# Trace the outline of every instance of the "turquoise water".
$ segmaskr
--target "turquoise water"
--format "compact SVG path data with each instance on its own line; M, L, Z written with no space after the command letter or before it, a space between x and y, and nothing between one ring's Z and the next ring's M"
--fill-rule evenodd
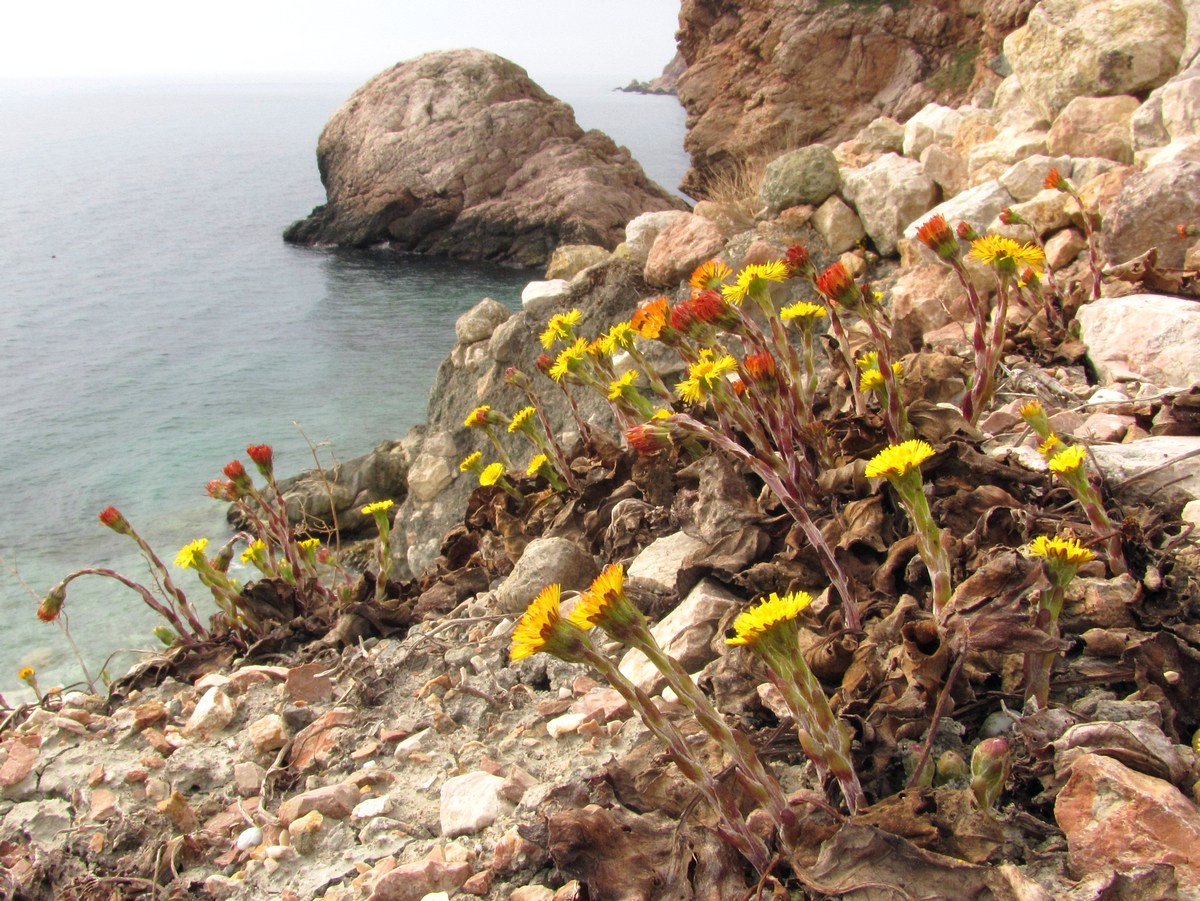
M168 560L182 544L203 535L218 541L225 533L222 505L204 497L204 485L250 443L271 443L283 474L313 465L308 442L318 445L323 459L356 457L422 420L436 367L452 345L454 320L486 295L517 307L521 289L536 273L386 254L318 251L283 245L280 230L324 199L315 164L315 141L324 122L356 85L0 85L0 274L0 492L5 500L0 539L0 615L0 690L11 700L21 693L15 670L34 664L42 685L77 682L82 675L59 628L35 620L36 598L71 569L110 565L136 578L145 574L128 542L95 521L102 508L114 503ZM604 86L569 79L543 86L573 104L583 127L600 127L628 146L660 183L676 185L687 164L682 149L683 113L673 99L612 93ZM94 674L112 652L151 646L154 617L133 594L102 579L77 581L67 601L70 628ZM108 668L119 674L133 658L123 653ZM184 580L197 598L203 589Z

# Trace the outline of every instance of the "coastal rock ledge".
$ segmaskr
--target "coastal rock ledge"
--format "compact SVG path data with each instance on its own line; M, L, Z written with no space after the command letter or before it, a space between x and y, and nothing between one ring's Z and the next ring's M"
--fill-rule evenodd
M518 65L493 54L474 49L431 53L397 64L360 87L328 122L318 141L317 159L328 202L284 231L286 242L361 247L385 242L398 250L530 266L543 266L558 243L597 244L611 249L623 239L625 223L643 212L686 208L682 202L651 182L629 152L598 130L582 131L570 106L544 92Z

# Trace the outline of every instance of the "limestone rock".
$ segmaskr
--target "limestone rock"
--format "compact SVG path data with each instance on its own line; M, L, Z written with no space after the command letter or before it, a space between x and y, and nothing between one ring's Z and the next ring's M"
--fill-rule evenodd
M905 349L914 350L921 348L926 335L953 322L970 322L970 316L966 303L966 295L950 267L937 263L908 267L899 275L890 292L894 333Z
M859 170L845 174L844 194L855 206L866 230L881 254L889 255L895 251L897 242L906 226L928 211L938 202L938 188L924 172L920 163L894 154L886 154L875 162Z
M861 221L855 212L837 196L831 196L814 212L811 222L824 239L831 254L839 254L855 246L866 234Z
M1103 383L1126 379L1146 380L1160 387L1183 387L1200 382L1200 306L1193 301L1162 295L1141 294L1115 298L1102 298L1081 308L1077 315L1089 359Z
M1066 227L1070 222L1068 211L1068 195L1055 189L1045 189L1026 202L1010 204L1011 211L1026 221L1040 236ZM1029 238L1028 228L1024 226L1003 226L998 217L988 224L988 231L1007 233L1023 241Z
M922 153L919 159L925 174L941 189L943 197L952 197L964 190L967 184L967 167L965 159L958 151L935 144L931 144Z
M485 298L459 317L455 324L455 333L457 344L466 345L489 339L496 328L511 316L511 311L503 304L491 298Z
M1056 169L1063 177L1071 178L1073 171L1073 162L1070 156L1053 157L1036 154L1013 164L999 177L999 181L1018 203L1031 199L1044 189L1045 180L1051 169Z
M647 256L644 275L648 284L660 287L673 286L682 278L686 278L697 266L716 255L724 246L725 241L720 229L712 220L691 213L674 220L659 232Z
M1045 256L1047 265L1057 271L1067 266L1082 252L1087 249L1087 241L1085 236L1078 230L1071 228L1060 231L1047 240L1045 246Z
M719 622L728 611L742 602L717 582L706 578L696 585L686 598L665 617L652 627L651 631L660 646L689 672L696 672L717 656L711 646ZM641 651L631 650L623 657L619 670L650 695L660 690L666 682Z
M502 795L506 782L502 777L485 772L472 772L449 778L441 787L440 818L442 834L449 837L476 833L495 822L500 815L515 806Z
M287 799L279 806L278 815L281 824L286 826L312 811L318 811L322 816L332 819L343 819L348 818L360 799L359 789L352 783L346 782L313 789Z
M1200 497L1200 470L1195 463L1200 454L1200 436L1153 436L1123 444L1104 445L1096 444L1091 450L1110 484L1119 484L1126 480L1172 461L1176 461L1131 483L1120 491L1122 495L1156 504L1182 504Z
M838 189L840 182L838 163L831 149L821 144L814 144L786 154L771 162L765 169L759 196L760 205L771 215L776 215L784 209L804 204L821 204Z
M639 266L644 266L652 245L660 232L676 219L687 215L684 211L667 210L658 212L644 213L636 217L626 225L624 248L624 253L630 261Z
M1193 222L1200 207L1200 162L1177 160L1134 173L1125 180L1114 204L1105 219L1101 246L1110 264L1122 263L1140 255L1152 247L1157 248L1159 267L1182 267L1187 244L1179 239L1174 229L1178 224Z
M367 901L421 901L428 896L453 891L463 884L472 874L471 865L464 861L447 862L429 859L400 865L383 875L376 884Z
M1141 103L1136 98L1125 94L1111 97L1076 97L1070 101L1055 120L1047 137L1047 150L1050 155L1069 154L1075 156L1101 157L1128 164L1133 162L1133 150L1130 129L1130 119Z
M1200 67L1194 66L1154 90L1131 118L1131 130L1135 149L1158 147L1200 135Z
M1009 34L1004 43L1004 54L1024 88L1027 98L1050 118L1055 118L1073 98L1107 96L1143 92L1159 86L1176 73L1183 48L1186 22L1180 0L1044 0L1031 11L1026 25Z
M583 270L608 258L610 252L603 247L594 245L568 244L558 246L552 255L545 274L546 280L563 279L570 279Z
M262 753L277 750L285 745L289 736L289 731L282 717L277 714L268 714L250 724L247 728L247 735L256 751Z
M856 140L865 148L872 151L901 153L903 148L905 126L890 117L883 116L873 120L856 135Z
M1080 876L1110 867L1122 872L1159 864L1173 866L1180 891L1191 895L1200 891L1200 810L1172 784L1130 769L1113 758L1096 754L1085 754L1074 761L1068 781L1055 801L1055 818L1067 837L1069 865Z
M517 65L480 49L429 53L387 69L359 88L328 122L318 142L318 163L328 201L285 232L286 241L360 247L386 241L400 250L534 266L544 264L555 247L563 243L598 244L611 249L619 242L625 223L646 210L681 208L682 202L648 180L638 163L604 134L580 129L569 106L547 94Z
M905 123L902 150L904 156L918 160L925 149L934 144L950 145L963 118L963 114L956 109L934 103L925 106Z
M640 552L627 569L627 575L630 580L639 580L648 584L652 588L662 592L674 592L676 588L676 576L684 561L688 556L705 547L703 542L682 532L678 532L658 538Z
M569 291L570 283L567 279L555 279L530 282L521 292L521 303L523 308L547 302L556 301L562 298Z
M692 168L684 178L683 191L702 199L709 179L748 161L774 159L781 150L821 143L836 145L883 115L903 122L933 98L933 91L920 83L931 73L953 68L954 57L977 44L982 16L963 14L969 3L841 4L796 3L785 0L739 3L684 0L680 8L678 46L688 68L678 81L678 96L689 117L685 147L692 156ZM948 85L949 92L967 90L964 83Z
M940 213L954 229L959 221L965 221L982 232L1003 208L1012 204L1012 197L999 181L992 180L969 189L923 213L914 220L906 224L903 235L910 240L915 239L917 231L921 225L933 216Z
M214 685L201 697L183 729L183 733L188 736L209 737L224 730L232 721L236 713L235 702Z
M553 537L536 539L528 544L513 570L497 591L497 601L501 610L521 614L546 584L558 582L564 589L575 590L586 588L599 573L599 569L591 555L574 543L564 538Z

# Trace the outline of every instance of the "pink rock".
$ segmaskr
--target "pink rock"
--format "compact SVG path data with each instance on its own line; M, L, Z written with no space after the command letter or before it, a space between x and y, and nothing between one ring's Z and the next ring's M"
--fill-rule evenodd
M1136 424L1136 418L1131 416L1107 413L1095 413L1088 417L1080 429L1075 432L1075 437L1085 440L1093 441L1120 442L1130 426Z
M9 740L1 747L7 752L0 767L0 787L9 787L18 784L28 776L39 757L38 748L41 739L36 736Z
M429 894L437 892L452 892L462 886L472 874L471 865L465 862L446 863L427 859L422 861L399 866L384 875L376 884L367 901L418 901Z
M513 807L504 795L506 780L501 777L479 771L449 778L442 786L440 798L440 815L442 834L449 837L476 833L495 822L502 812Z
M299 771L303 771L320 762L335 748L345 731L344 727L354 720L354 712L347 708L336 708L324 714L297 733L293 741L290 756L290 764Z
M287 693L293 701L302 701L308 704L318 704L330 700L333 694L333 686L331 678L323 673L325 667L317 662L294 667L288 671L285 682Z
M305 792L284 801L279 807L278 814L281 824L287 825L302 816L314 810L331 819L343 819L348 818L361 798L358 788L351 783L339 783Z
M110 790L102 788L95 788L91 794L88 818L95 822L100 822L115 818L120 814L115 793Z
M255 749L261 753L277 750L287 743L288 735L288 729L282 717L277 714L268 714L250 724L247 729L247 733Z
M1074 761L1068 781L1055 801L1055 818L1067 837L1069 864L1081 876L1107 867L1123 872L1158 864L1173 865L1181 891L1200 892L1200 810L1176 788L1167 782L1129 769L1114 759L1096 754L1085 754Z
M699 265L716 255L724 247L724 239L718 226L713 221L691 214L675 219L660 232L651 247L646 263L644 277L650 285L661 286L674 285L688 276Z

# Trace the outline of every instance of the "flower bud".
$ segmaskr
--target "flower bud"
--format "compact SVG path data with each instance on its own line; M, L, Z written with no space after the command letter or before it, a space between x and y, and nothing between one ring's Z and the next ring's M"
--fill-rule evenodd
M1009 742L1004 737L993 737L979 743L972 754L970 787L981 808L987 810L993 808L1003 791L1010 764Z
M246 450L248 455L255 464L263 477L269 479L272 477L273 465L273 452L270 445L262 444L248 446Z
M129 534L131 530L130 525L120 512L113 506L108 506L99 515L100 522L119 534Z
M44 622L54 622L58 617L66 597L66 584L61 582L54 586L46 596L41 599L37 611L37 618Z

